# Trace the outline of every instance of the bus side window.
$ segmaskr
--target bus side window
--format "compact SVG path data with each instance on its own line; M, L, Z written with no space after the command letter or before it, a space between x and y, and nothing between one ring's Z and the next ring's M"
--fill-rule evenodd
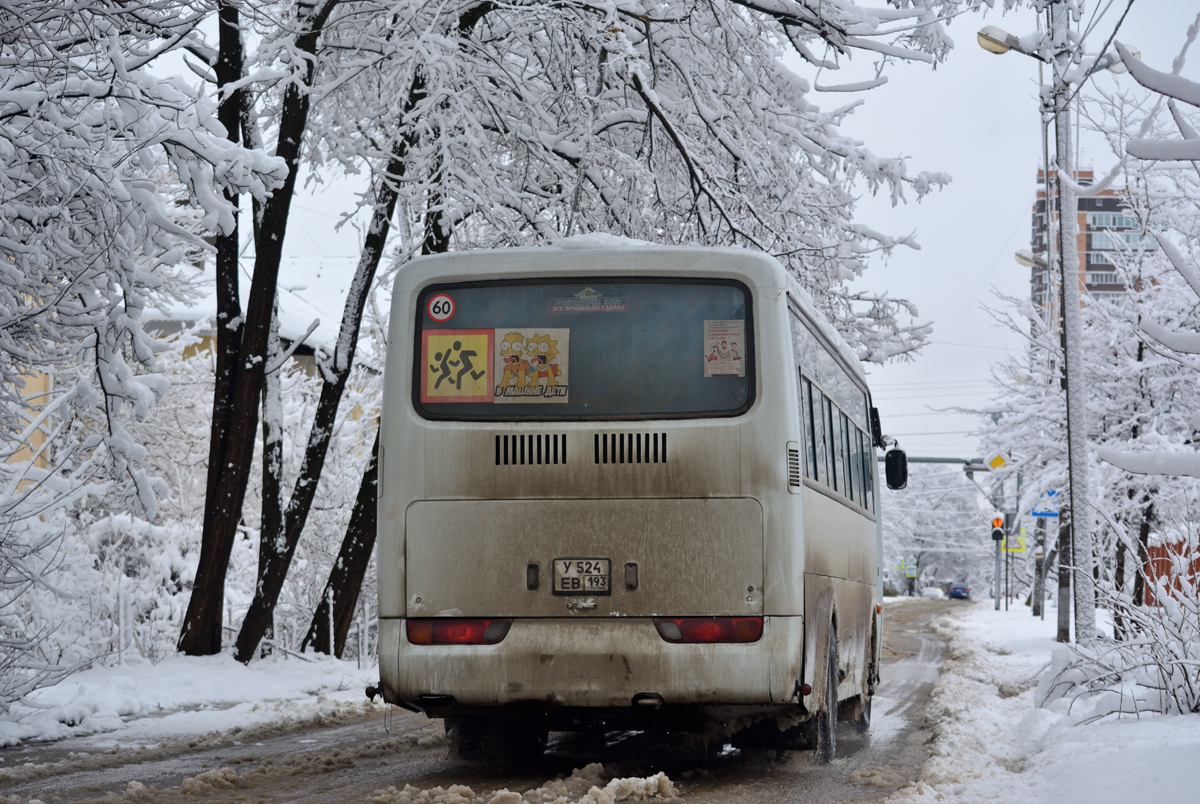
M833 478L833 489L847 495L845 472L844 437L841 426L841 412L831 403L833 402L827 399L829 432L831 444L831 474Z
M812 409L812 386L809 380L798 374L800 378L800 402L801 408L800 415L804 441L804 467L805 477L816 480L816 445Z
M861 507L866 508L866 486L864 454L864 433L855 426L853 433L854 459L852 463L855 476L856 494L856 500Z
M860 432L857 427L844 417L848 441L847 458L852 492L851 497L859 506L863 505L862 493L861 460L860 456L861 448Z
M829 471L827 432L825 417L826 401L822 393L814 388L812 398L812 408L816 464L816 471L818 475L818 481L828 486L831 482Z
M875 456L872 438L868 432L863 433L863 463L865 495L864 503L867 510L874 512L874 493L873 489Z
M840 428L839 433L844 459L843 477L845 481L844 493L847 498L855 500L857 492L857 483L853 469L854 457L851 434L852 426L844 413L839 412L839 422Z

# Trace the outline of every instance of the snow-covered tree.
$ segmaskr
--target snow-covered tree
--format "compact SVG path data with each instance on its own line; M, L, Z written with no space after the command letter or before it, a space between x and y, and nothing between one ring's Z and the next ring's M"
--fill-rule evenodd
M991 580L988 569L992 544L988 538L991 509L987 506L980 488L968 479L960 466L914 464L910 469L908 488L902 491L883 490L881 503L884 533L884 562L894 586L907 590L909 586L916 592L939 581L966 582L977 590ZM906 573L910 567L917 571L911 580Z
M0 630L8 658L33 655L41 630L10 635L25 594L45 587L56 566L61 508L89 494L121 495L125 507L152 515L167 486L144 466L145 450L130 433L129 421L144 418L167 386L153 367L157 344L141 330L142 311L154 300L187 293L171 267L204 245L194 228L217 229L232 222L232 207L220 198L223 191L263 198L282 178L282 165L262 154L241 149L225 140L210 100L183 81L151 75L154 66L194 36L206 13L194 3L171 0L139 0L120 4L87 0L66 5L52 0L0 1L0 84L0 368L0 551ZM6 699L46 677L36 658L7 660L0 683ZM46 375L52 379L48 392L31 396L26 388Z

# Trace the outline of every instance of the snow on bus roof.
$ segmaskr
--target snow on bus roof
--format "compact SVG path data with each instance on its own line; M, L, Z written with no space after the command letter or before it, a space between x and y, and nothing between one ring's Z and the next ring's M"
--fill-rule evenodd
M794 295L808 314L816 321L823 331L855 373L863 383L867 382L866 374L861 365L861 359L856 352L816 306L811 295L800 283L797 278L785 269L788 282L788 292Z
M591 232L560 239L549 246L553 248L577 249L643 248L648 247L662 247L650 242L601 232Z

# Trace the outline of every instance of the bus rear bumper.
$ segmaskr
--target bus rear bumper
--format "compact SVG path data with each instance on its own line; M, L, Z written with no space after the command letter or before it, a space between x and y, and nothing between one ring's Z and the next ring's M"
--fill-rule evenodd
M503 707L530 703L542 708L568 707L597 708L630 707L638 697L666 705L761 705L795 703L803 640L802 617L765 617L763 638L750 644L674 644L663 641L650 618L516 618L506 638L496 645L413 645L406 640L403 618L380 620L380 671L387 700L428 709L442 709L451 698L454 708Z

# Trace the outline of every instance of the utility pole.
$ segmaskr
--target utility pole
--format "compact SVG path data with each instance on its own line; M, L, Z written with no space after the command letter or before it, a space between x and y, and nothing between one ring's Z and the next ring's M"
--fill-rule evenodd
M1044 573L1045 561L1044 557L1045 539L1045 517L1038 517L1036 527L1035 568L1034 588L1032 599L1032 613L1034 617L1044 617Z
M1093 644L1095 636L1095 603L1092 567L1093 557L1090 507L1086 500L1088 492L1086 395L1087 385L1082 359L1082 332L1078 245L1078 201L1074 186L1076 176L1072 153L1069 109L1070 87L1066 76L1072 65L1073 49L1069 28L1071 3L1067 0L1056 0L1050 6L1050 42L1053 61L1053 85L1048 93L1043 87L1043 112L1052 112L1055 124L1057 169L1062 179L1057 184L1059 254L1063 305L1064 360L1063 373L1066 398L1069 524L1073 561L1076 642L1085 646Z
M1017 526L1017 514L1013 512L1006 512L1004 516L1004 556L1005 576L1004 580L1005 590L1005 611L1009 610L1011 594L1010 585L1012 548L1011 538ZM1018 473L1018 490L1020 476Z
M1001 517L993 517L992 524L991 536L995 546L995 562L994 585L995 610L1000 611L1001 581L1001 547L1004 536L1004 519Z
M1006 546L1004 558L1005 576L1004 582L1005 584L1005 611L1007 612L1009 609L1011 594L1010 584L1011 568L1011 552L1008 548L1008 534L1006 534Z
M1071 544L1070 512L1065 509L1060 512L1058 542L1057 601L1057 642L1066 643L1070 641L1071 605L1071 575L1070 568L1074 563Z

